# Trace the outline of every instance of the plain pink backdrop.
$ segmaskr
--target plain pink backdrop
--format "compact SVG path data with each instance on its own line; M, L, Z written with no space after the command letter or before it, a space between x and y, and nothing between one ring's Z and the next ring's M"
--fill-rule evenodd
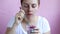
M60 34L60 0L41 0L40 8L38 14L38 15L43 16L44 16L48 19L51 29L51 34ZM7 24L12 16L13 16L19 11L20 1L18 0L0 0L0 34L5 34L6 29L7 25Z

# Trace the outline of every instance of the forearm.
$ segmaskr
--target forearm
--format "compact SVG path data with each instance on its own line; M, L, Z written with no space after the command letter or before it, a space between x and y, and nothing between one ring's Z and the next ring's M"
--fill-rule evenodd
M15 31L16 25L14 24L12 28L7 28L6 33L7 34L15 34L16 32Z
M7 29L5 33L6 34L12 34L11 30L8 28Z

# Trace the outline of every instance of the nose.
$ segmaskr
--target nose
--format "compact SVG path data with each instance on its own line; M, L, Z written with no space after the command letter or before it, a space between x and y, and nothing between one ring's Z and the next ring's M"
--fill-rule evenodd
M28 9L29 13L30 12L32 11L32 7L30 6Z

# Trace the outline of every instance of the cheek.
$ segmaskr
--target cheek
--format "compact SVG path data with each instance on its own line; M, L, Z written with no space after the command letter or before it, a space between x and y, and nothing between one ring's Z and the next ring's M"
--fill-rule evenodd
M38 8L35 8L34 11L34 13L37 13L38 12Z
M23 7L22 5L22 9L26 12L28 9Z
M23 9L26 14L28 10L29 9L24 8Z
M27 8L22 7L22 8L26 13L27 9Z

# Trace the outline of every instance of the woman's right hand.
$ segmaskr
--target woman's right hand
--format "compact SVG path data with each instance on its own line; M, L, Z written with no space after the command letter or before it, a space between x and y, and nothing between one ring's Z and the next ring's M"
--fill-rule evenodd
M15 23L19 24L18 21L22 22L23 19L25 14L24 10L20 9L19 14L18 12L15 16Z

